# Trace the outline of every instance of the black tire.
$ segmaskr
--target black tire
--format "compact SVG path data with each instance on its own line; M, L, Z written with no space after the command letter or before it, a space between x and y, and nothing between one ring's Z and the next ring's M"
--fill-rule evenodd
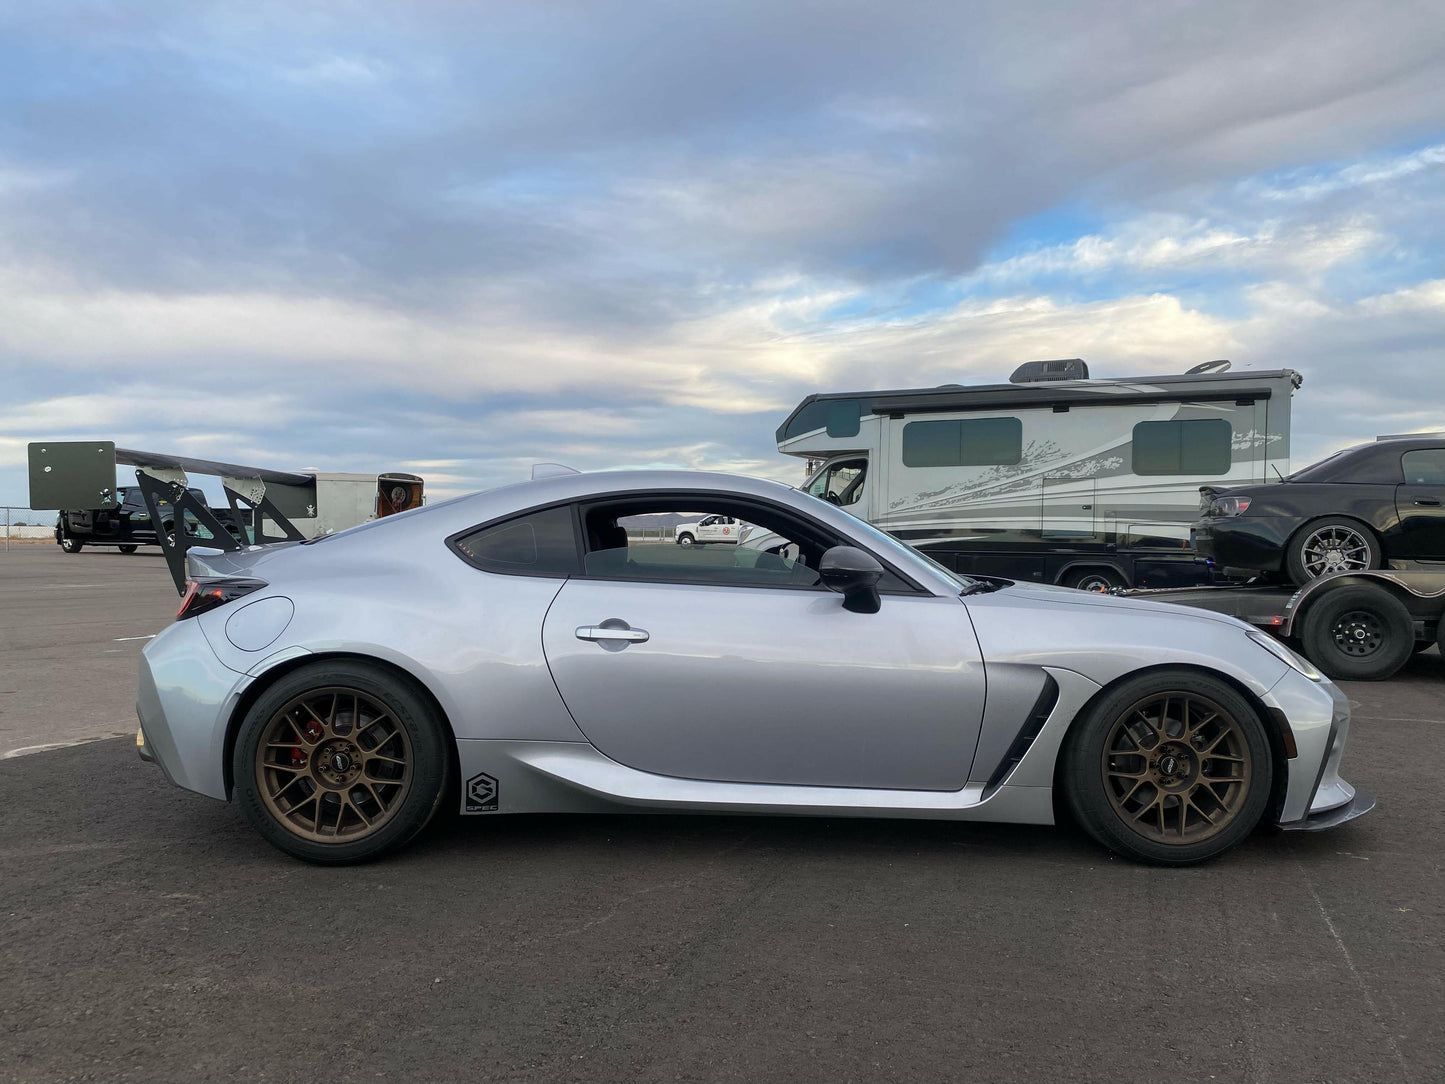
M693 535L686 533L678 536L676 540L676 544L683 546L691 546L695 544L695 539Z
M1088 567L1071 570L1063 578L1061 582L1063 586L1092 592L1125 586L1125 582L1118 572L1106 567Z
M118 546L119 551L123 554L133 554L138 551L139 546L136 544L123 544Z
M1221 679L1193 670L1160 670L1127 679L1101 696L1071 728L1063 752L1059 779L1065 808L1094 840L1124 857L1156 865L1181 866L1210 861L1234 847L1256 829L1269 803L1273 778L1272 749L1263 723L1251 704L1232 686ZM1167 727L1171 702L1176 713L1186 700L1197 708L1177 721L1194 720L1196 742L1181 724L1179 737L1166 737L1136 753L1114 745L1120 735L1140 743L1122 730L1134 726L1140 704L1165 703L1159 720ZM1241 768L1219 767L1225 755L1190 757L1197 748L1212 750L1220 746L1209 726L1228 730L1228 747L1240 754ZM1161 786L1142 778L1166 758L1149 759L1158 751L1166 753L1177 747L1183 751L1170 755L1171 769L1185 772L1177 784ZM1135 815L1131 822L1119 808L1142 789L1150 804L1143 809L1159 809L1158 832ZM1150 835L1170 837L1170 811L1182 825L1179 842L1165 842ZM1128 783L1113 779L1137 768L1141 782L1119 800ZM1222 801L1203 780L1219 779L1228 801ZM1192 803L1196 815L1193 828L1187 827ZM1204 815L1212 809L1217 826ZM1146 720L1146 735L1156 737ZM1244 773L1229 785L1235 771Z
M74 537L66 536L59 540L60 547L63 552L70 554L79 553L83 548L83 543Z
M1308 522L1294 534L1287 545L1285 567L1292 584L1303 585L1329 572L1370 570L1382 567L1382 547L1374 533L1359 521L1346 517L1326 517ZM1329 559L1318 555L1333 548L1339 551L1333 565ZM1332 547L1331 542L1339 542L1339 547Z
M1367 584L1356 584L1328 590L1307 609L1301 626L1300 640L1305 656L1330 678L1341 680L1382 680L1395 674L1413 654L1415 642L1413 622L1406 606L1385 589Z
M247 821L272 845L290 855L315 864L342 865L370 861L405 845L427 826L444 803L453 755L447 730L424 695L411 684L383 668L360 661L342 660L310 664L284 676L258 698L246 715L238 734L232 760L235 799ZM359 838L334 842L321 842L303 837L272 811L258 778L258 755L264 733L275 724L283 709L305 695L338 688L353 691L382 705L404 736L412 762L410 778L380 826ZM319 762L324 742L312 745L313 760ZM311 787L319 797L324 791L312 782ZM357 741L365 728L356 729Z

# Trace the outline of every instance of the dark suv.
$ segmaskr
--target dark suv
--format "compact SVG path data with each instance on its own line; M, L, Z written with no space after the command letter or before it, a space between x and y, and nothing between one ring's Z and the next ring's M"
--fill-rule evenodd
M1343 451L1275 483L1222 489L1202 487L1201 518L1194 526L1197 551L1225 568L1279 574L1300 586L1327 573L1396 567L1438 567L1445 559L1445 439L1422 438L1384 439Z
M140 545L158 544L158 539L139 486L117 487L120 502L111 508L87 510L61 510L56 527L56 540L66 553L77 553L86 545L116 546L122 553L134 553ZM163 519L161 529L168 537L174 530L174 513L170 503L162 500L159 504ZM241 533L228 509L212 509L214 514L233 536L240 537ZM208 537L210 533L191 518L185 521L186 534ZM192 488L188 491L204 505L206 499L199 489Z

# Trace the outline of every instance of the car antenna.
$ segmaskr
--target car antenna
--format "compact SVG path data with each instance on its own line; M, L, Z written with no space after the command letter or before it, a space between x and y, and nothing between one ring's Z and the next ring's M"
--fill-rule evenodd
M550 462L541 462L533 465L531 469L531 479L536 480L549 477L580 474L580 471L562 464Z
M1283 482L1287 480L1278 469L1277 465L1271 463L1270 465L1278 477L1279 481Z

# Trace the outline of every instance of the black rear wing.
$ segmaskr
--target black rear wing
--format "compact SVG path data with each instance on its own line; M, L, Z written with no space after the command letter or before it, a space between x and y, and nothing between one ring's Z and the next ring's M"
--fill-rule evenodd
M249 546L302 540L306 537L277 505L308 500L315 514L315 475L119 448L109 441L86 442L33 442L29 445L30 507L83 508L115 508L119 503L116 484L117 464L135 467L137 481L177 591L184 595L186 578L185 553L195 545L232 552ZM230 510L230 524L223 523L214 510L188 489L190 472L220 477ZM173 508L173 528L168 533L163 527L162 502Z

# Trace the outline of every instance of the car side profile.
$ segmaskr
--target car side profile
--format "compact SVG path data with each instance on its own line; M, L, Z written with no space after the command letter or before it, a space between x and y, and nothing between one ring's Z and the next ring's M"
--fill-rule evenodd
M674 540L677 545L686 546L714 543L737 543L745 525L733 516L719 515L709 515L693 521L679 523L674 530Z
M1196 550L1223 568L1281 576L1300 586L1326 574L1393 567L1404 568L1445 562L1445 439L1400 438L1383 440L1342 451L1275 483L1219 489L1201 488L1201 518L1193 525Z
M1350 707L1338 690L1286 647L1230 617L1175 606L955 574L831 504L775 482L708 473L651 471L553 476L420 508L310 542L188 554L191 583L177 620L145 648L139 682L140 749L178 786L237 804L254 828L285 853L328 864L370 860L411 840L443 805L474 816L537 812L709 812L924 818L1052 824L1057 803L1103 845L1143 862L1183 865L1219 856L1266 822L1293 829L1328 828L1369 810L1374 800L1339 777ZM631 517L699 510L748 522L788 540L783 554L742 547L663 547L627 538ZM677 712L681 703L727 703L726 713Z

